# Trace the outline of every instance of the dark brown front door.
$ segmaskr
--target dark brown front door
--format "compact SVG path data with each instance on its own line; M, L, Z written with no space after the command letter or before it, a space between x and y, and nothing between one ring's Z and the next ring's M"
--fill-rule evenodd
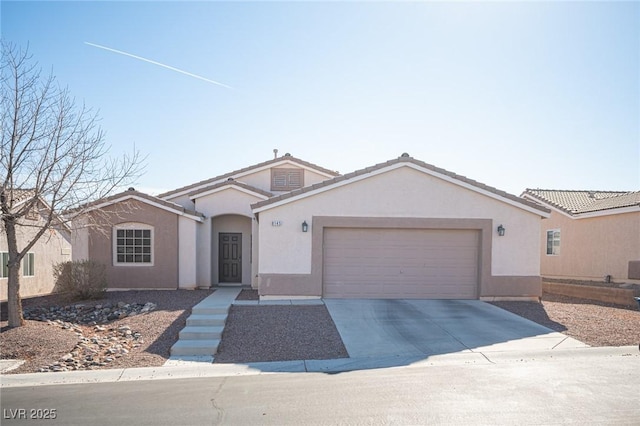
M242 264L241 260L242 246L242 233L219 233L219 283L242 283Z

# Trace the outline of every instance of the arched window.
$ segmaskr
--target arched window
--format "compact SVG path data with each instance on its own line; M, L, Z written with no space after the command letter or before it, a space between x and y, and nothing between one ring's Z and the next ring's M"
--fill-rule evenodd
M113 227L113 262L114 266L153 266L154 260L154 227L146 224L130 222L119 224Z

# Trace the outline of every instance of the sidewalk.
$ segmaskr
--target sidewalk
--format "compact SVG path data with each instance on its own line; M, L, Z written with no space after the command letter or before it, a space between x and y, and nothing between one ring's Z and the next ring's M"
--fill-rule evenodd
M587 362L591 359L602 358L611 358L611 362L620 357L635 357L640 365L640 352L637 346L625 346L623 347L592 347L555 350L516 352L476 352L454 353L424 357L411 357L393 356L377 358L351 358L320 360L307 360L238 364L191 363L187 365L168 367L154 367L51 373L35 373L0 376L0 388L70 384L118 382L144 380L158 380L188 378L221 377L280 373L341 373L359 370L382 368L424 368L451 365L470 365L485 366L516 363L545 362L555 362L571 360L579 360Z

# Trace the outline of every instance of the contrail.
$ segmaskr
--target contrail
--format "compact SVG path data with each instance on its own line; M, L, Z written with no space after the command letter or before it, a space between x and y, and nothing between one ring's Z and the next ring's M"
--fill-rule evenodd
M109 51L137 59L143 61L166 68L198 79L220 86L233 90L233 87L224 84L189 72L167 65L148 59L135 55L111 48L88 42L85 41L84 43L91 46Z

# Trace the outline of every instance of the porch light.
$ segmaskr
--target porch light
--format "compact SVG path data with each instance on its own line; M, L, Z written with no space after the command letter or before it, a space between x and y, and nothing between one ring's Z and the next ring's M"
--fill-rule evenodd
M504 236L505 234L505 228L502 224L498 226L497 231L499 236Z
M308 230L308 225L306 221L303 221L302 226L302 232L307 232Z

